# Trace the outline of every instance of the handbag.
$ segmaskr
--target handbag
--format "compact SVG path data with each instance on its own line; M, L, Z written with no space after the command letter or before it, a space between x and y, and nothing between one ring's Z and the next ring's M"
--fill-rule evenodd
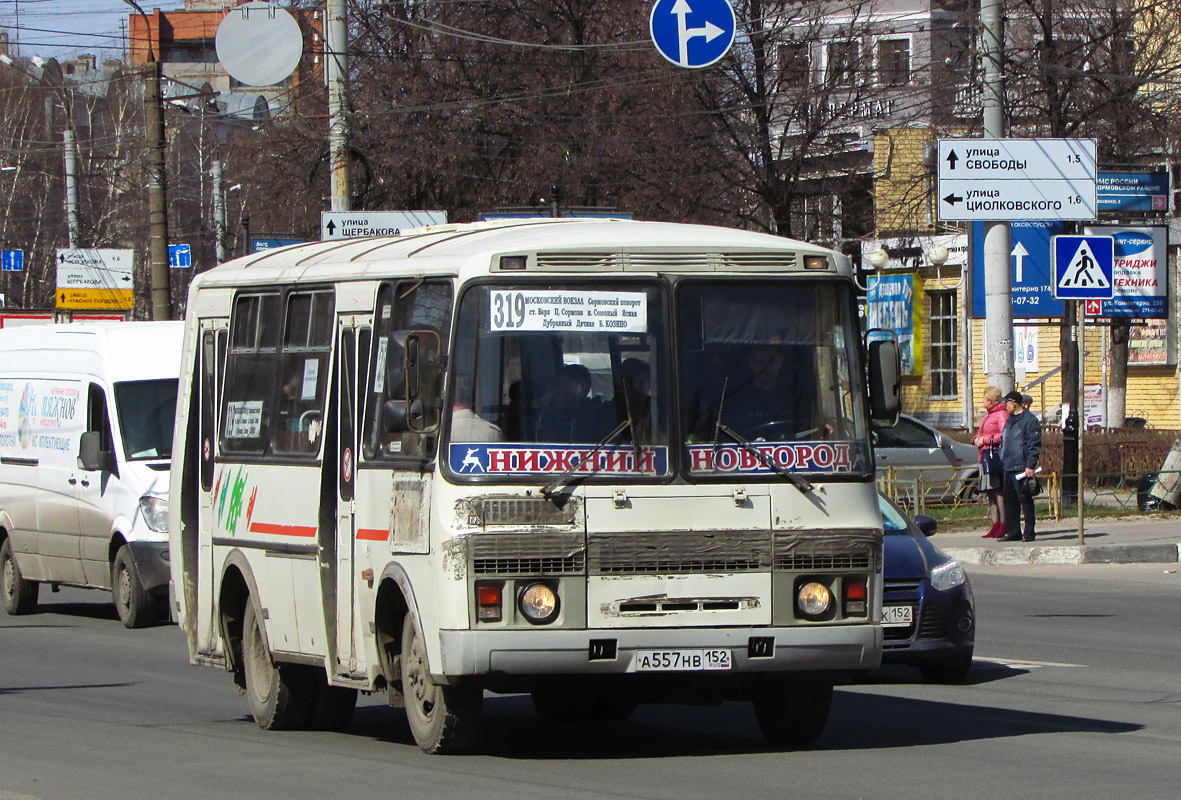
M1024 479L1021 483L1021 489L1027 497L1033 498L1041 494L1042 490L1042 485L1038 477L1035 475Z
M985 447L981 452L981 465L982 471L986 474L999 474L1003 472L999 450L999 447L993 446Z

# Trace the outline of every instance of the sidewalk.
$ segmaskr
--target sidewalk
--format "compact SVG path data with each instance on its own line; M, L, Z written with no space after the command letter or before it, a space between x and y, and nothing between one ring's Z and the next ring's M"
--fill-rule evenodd
M929 541L965 565L1005 565L1036 564L1059 565L1133 563L1177 563L1181 547L1181 519L1158 520L1138 516L1133 519L1107 518L1085 521L1083 546L1079 544L1077 519L1038 521L1036 541L1032 543L1006 542L981 538L986 528L969 532L936 533Z

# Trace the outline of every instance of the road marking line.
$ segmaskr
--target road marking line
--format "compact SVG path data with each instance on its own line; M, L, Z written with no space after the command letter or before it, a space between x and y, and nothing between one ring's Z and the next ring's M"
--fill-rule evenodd
M1034 669L1048 667L1071 668L1080 668L1087 665L1067 663L1040 661L983 657L978 657L974 660L982 661L1015 669Z

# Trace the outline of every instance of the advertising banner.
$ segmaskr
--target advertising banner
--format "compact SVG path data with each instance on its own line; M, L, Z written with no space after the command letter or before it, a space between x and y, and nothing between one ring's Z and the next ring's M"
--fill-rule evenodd
M1167 228L1159 226L1150 227L1086 226L1086 235L1113 236L1115 243L1113 274L1114 299L1102 301L1100 316L1108 317L1128 317L1142 319L1165 319L1168 315L1167 245L1168 241Z
M922 375L922 325L919 311L922 307L922 278L912 274L900 275L885 275L869 279L869 289L867 296L868 328L892 331L897 337L901 353L902 369L904 375Z

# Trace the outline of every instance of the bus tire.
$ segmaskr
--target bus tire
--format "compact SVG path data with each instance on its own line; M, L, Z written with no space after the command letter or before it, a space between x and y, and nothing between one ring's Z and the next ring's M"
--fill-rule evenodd
M251 598L247 603L243 625L242 655L248 704L252 715L259 727L268 730L294 730L305 726L309 716L310 690L307 670L295 665L279 665L273 661L261 628L261 622Z
M112 597L119 617L125 627L131 629L144 627L154 622L156 618L156 602L152 595L144 589L134 562L129 546L124 544L119 549L112 564Z
M834 686L830 683L776 681L765 686L753 701L754 711L758 725L769 745L775 748L796 748L811 745L822 734L828 718Z
M7 613L14 616L32 613L38 602L39 584L24 579L13 556L11 540L6 538L0 546L0 584L2 584L3 604Z
M416 743L425 753L445 755L464 753L470 750L477 740L482 704L482 690L477 687L455 687L436 684L431 678L427 662L425 646L412 614L407 613L404 618L401 643L400 672L407 720Z
M358 697L357 689L334 686L329 683L323 670L315 669L314 674L314 690L311 704L310 725L313 729L341 732L348 729L353 717Z

